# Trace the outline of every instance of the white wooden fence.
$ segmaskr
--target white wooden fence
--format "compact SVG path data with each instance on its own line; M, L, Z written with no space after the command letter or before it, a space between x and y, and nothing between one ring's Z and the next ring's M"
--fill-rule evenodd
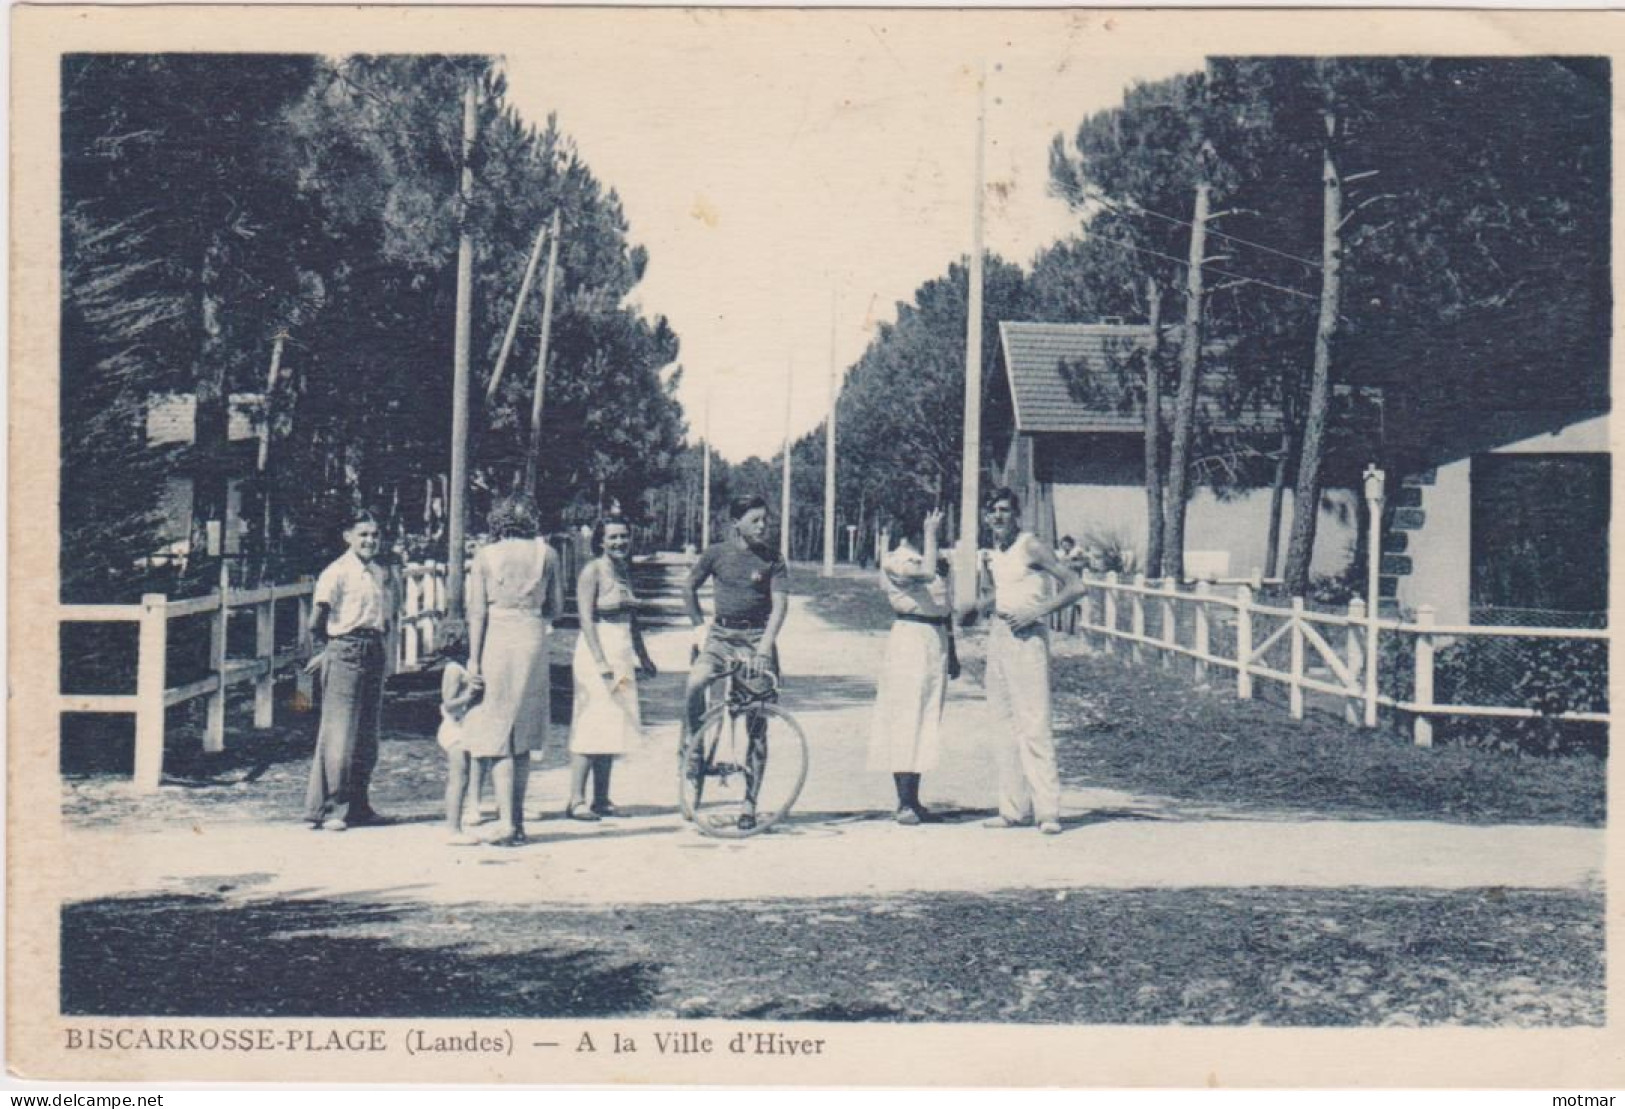
M207 752L224 750L227 691L247 681L254 684L253 727L266 730L272 726L276 675L287 666L304 663L311 655L309 626L314 581L245 589L223 588L199 598L173 601L163 594L144 594L140 603L124 605L60 605L58 623L138 623L135 691L115 694L58 694L58 713L114 713L135 715L134 787L145 792L156 789L162 779L166 709L202 697L209 697L202 745ZM445 567L439 563L406 566L397 580L402 600L394 649L385 663L395 672L418 669L434 650L436 628L445 611ZM208 674L197 680L173 687L166 684L171 620L211 613ZM252 658L232 658L228 652L228 626L232 611L253 608L256 644ZM298 598L297 636L292 647L277 650L277 601ZM300 669L297 674L298 692L308 703L314 692L312 677Z
M1197 678L1206 680L1214 668L1233 672L1237 698L1252 699L1256 678L1286 687L1290 713L1302 719L1308 694L1321 694L1339 701L1349 722L1373 728L1383 708L1409 714L1416 744L1432 745L1435 721L1440 717L1547 718L1608 724L1609 711L1545 711L1525 705L1440 703L1435 697L1436 657L1445 647L1485 640L1548 640L1607 643L1608 630L1436 624L1432 608L1423 605L1412 622L1382 617L1357 597L1342 614L1311 611L1299 597L1285 607L1257 604L1253 587L1245 583L1229 589L1202 581L1191 591L1177 590L1173 581L1119 580L1115 573L1085 578L1089 592L1064 620L1069 629L1097 638L1108 651L1125 650L1135 662L1155 659L1165 667L1181 656L1191 660ZM1384 692L1383 638L1401 636L1400 649L1386 652L1400 659L1410 658L1410 674L1387 674L1389 687L1409 686L1409 696Z

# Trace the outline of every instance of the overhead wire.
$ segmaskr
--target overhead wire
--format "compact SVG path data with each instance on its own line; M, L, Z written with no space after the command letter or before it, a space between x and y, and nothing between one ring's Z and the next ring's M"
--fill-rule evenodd
M1255 284L1307 300L1318 302L1319 296L1301 290L1279 285L1258 278L1223 270L1209 264L1204 264L1203 269L1208 272L1242 282ZM1191 264L1188 260L1128 242L1093 233L1089 238L1111 245L1163 259L1188 268Z
M1095 190L1086 190L1086 195L1109 209L1123 213L1149 216L1184 227L1194 229L1194 225L1189 221L1147 208L1137 203L1125 204L1114 200ZM1205 227L1205 233L1213 237L1244 246L1248 246L1298 263L1317 270L1322 268L1320 263L1270 246L1224 232L1212 227Z

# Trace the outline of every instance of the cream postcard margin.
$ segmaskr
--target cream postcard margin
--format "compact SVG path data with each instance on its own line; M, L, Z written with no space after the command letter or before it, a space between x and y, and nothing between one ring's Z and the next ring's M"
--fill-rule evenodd
M573 1041L583 1032L696 1030L715 1038L770 1027L824 1038L822 1055L791 1058L579 1055L569 1051L408 1057L396 1021L207 1019L98 1020L97 1024L327 1031L378 1031L387 1049L377 1053L69 1051L58 1006L58 874L98 862L66 854L60 820L54 694L58 463L42 446L56 443L59 281L58 184L60 55L78 51L198 51L344 53L501 53L521 35L616 36L628 25L705 19L720 37L757 21L880 23L961 42L969 59L997 36L1070 33L1084 62L1091 53L1167 53L1170 44L1211 54L1605 54L1625 59L1625 14L1444 11L832 10L736 10L246 6L99 7L23 6L12 9L10 505L7 1015L8 1067L17 1078L169 1083L192 1081L435 1083L1082 1086L1404 1086L1593 1088L1625 1085L1625 1044L1618 1025L1625 961L1617 957L1620 913L1609 901L1608 1026L1569 1030L1191 1028L869 1024L765 1025L748 1022L548 1021L417 1021L413 1026L449 1033L519 1029L521 1038ZM1619 878L1618 823L1610 822L1608 878ZM1614 233L1617 278L1621 220L1616 186ZM1617 455L1613 520L1622 519ZM1620 704L1621 666L1614 660L1613 704ZM1615 70L1615 119L1624 82ZM1622 361L1616 321L1613 363Z

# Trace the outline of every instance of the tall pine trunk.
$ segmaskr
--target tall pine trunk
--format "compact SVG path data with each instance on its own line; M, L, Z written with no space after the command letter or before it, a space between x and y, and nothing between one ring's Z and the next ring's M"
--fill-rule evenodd
M215 238L205 250L199 275L198 305L200 332L194 402L194 423L191 470L192 492L191 550L188 562L188 574L213 573L213 564L206 561L208 526L213 521L219 528L220 552L224 554L229 482L229 401L219 286L221 246Z
M1301 596L1307 591L1317 523L1322 477L1322 459L1331 392L1331 349L1336 333L1340 301L1340 225L1342 221L1342 184L1332 151L1337 119L1331 112L1326 113L1327 142L1323 150L1323 207L1322 282L1311 382L1305 415L1290 540L1284 577L1288 595Z
M1280 562L1280 537L1286 484L1293 470L1297 449L1299 432L1298 415L1298 399L1301 384L1300 375L1295 371L1282 374L1281 397L1282 429L1279 454L1272 479L1265 558L1264 577L1274 578L1277 574Z
M1190 492L1190 448L1193 436L1198 392L1203 326L1203 264L1210 199L1210 186L1204 169L1199 167L1191 228L1187 272L1185 324L1180 363L1180 373L1170 454L1163 560L1163 575L1179 581L1185 576L1183 560L1186 510Z
M1277 461L1272 482L1269 511L1264 576L1272 578L1276 576L1279 563L1280 532L1284 501L1284 492L1296 438L1291 413L1283 407L1283 420L1286 425L1283 429L1279 457Z
M1146 279L1150 341L1146 354L1144 438L1144 467L1147 510L1147 535L1145 573L1152 578L1161 577L1164 554L1164 526L1163 485L1165 478L1162 467L1161 432L1161 374L1160 369L1162 338L1161 324L1162 290L1154 276Z

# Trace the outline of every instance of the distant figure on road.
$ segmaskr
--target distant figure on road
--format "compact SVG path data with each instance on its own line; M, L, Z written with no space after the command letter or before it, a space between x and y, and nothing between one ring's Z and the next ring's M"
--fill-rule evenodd
M687 577L683 592L686 609L695 629L695 653L687 683L687 698L683 736L683 756L697 765L700 755L696 740L707 705L707 691L710 684L738 663L749 677L766 672L778 677L779 669L776 641L788 609L787 566L775 550L763 544L767 533L767 505L761 496L734 498L728 506L734 534L704 551ZM746 763L746 805L738 820L742 829L755 828L754 810L765 760L765 718L752 721ZM697 593L707 580L714 580L714 620L707 626Z
M986 684L999 777L999 815L986 822L989 827L1016 827L1036 822L1044 834L1059 834L1060 789L1051 721L1049 614L1074 603L1084 592L1082 583L1048 546L1019 528L1020 499L1012 489L1000 487L991 491L984 500L985 519L993 535L994 548L984 553L985 574L979 585L979 611L994 614L988 638ZM1050 590L1051 578L1060 590Z
M921 546L914 546L907 535L881 561L881 579L895 618L887 640L872 722L868 762L869 770L892 772L898 799L897 823L914 825L938 819L922 805L919 794L922 774L938 765L939 735L947 682L958 666L952 655L951 584L946 561L939 559L939 531L943 514L935 508L923 517Z
M341 832L352 826L384 822L369 804L368 791L378 755L378 738L388 632L394 626L397 609L392 581L376 560L380 545L380 527L374 514L361 510L350 517L343 535L349 550L324 570L315 586L310 630L318 649L305 670L322 674L322 712L305 805L305 819L317 828Z
M565 815L581 821L619 815L610 797L610 780L614 757L627 754L642 736L637 680L641 677L654 677L658 671L646 649L638 622L637 602L630 583L631 526L625 519L613 515L600 520L591 533L591 548L596 557L584 566L576 583L580 628L572 662L574 698L570 742L571 763L570 794ZM589 807L584 796L589 770L593 778L593 801Z
M539 533L536 507L529 497L521 494L499 500L487 518L493 541L476 552L468 579L469 673L484 684L484 695L463 720L464 745L470 755L490 766L499 809L499 823L482 838L505 845L525 842L524 805L531 751L546 745L550 711L548 641L550 624L563 608L563 595L556 557Z

